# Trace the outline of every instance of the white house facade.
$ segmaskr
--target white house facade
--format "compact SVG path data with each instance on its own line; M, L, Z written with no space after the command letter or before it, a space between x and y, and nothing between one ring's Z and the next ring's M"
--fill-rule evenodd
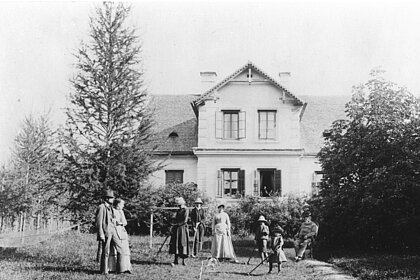
M278 81L250 61L222 80L214 84L215 73L209 72L201 73L210 88L198 95L170 95L154 96L151 103L154 108L158 134L156 142L158 147L155 153L157 160L164 162L164 169L153 174L151 182L156 185L174 182L193 182L210 197L232 200L248 195L264 197L273 196L282 196L294 193L310 194L323 175L316 157L322 143L322 131L328 128L333 120L344 117L344 101L326 97L309 97L313 104L293 94ZM330 109L327 113L322 107Z

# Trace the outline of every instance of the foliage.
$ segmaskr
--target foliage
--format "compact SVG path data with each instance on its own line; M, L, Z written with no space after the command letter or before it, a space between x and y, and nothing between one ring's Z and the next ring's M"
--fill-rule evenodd
M44 114L37 118L31 115L25 118L20 130L15 139L15 145L13 150L12 165L7 168L3 167L0 173L1 181L0 197L2 202L0 208L0 214L7 216L13 216L19 213L39 214L49 212L54 206L56 194L51 187L54 183L54 178L52 170L56 167L58 163L56 149L56 133L50 128L49 114Z
M116 190L118 196L130 201L135 201L140 187L149 175L159 167L151 159L149 144L152 136L152 124L151 115L146 106L147 91L144 85L144 73L141 67L141 46L133 28L124 26L130 10L121 4L106 2L96 10L96 15L90 20L90 40L87 44L83 43L76 54L77 61L75 77L71 80L73 91L70 96L71 105L67 110L67 126L62 134L63 148L66 162L63 167L61 179L67 188L70 201L67 207L80 219L90 220L105 188Z
M247 235L255 230L256 222L260 215L264 215L264 216L270 224L277 223L285 230L285 238L291 238L296 234L303 220L302 215L307 206L305 198L296 196L280 197L273 197L269 199L262 199L258 197L249 196L240 200L239 205L226 209L231 221L233 232L242 235Z
M352 99L346 105L347 120L336 120L324 134L325 144L318 155L324 171L324 181L320 188L318 196L313 199L312 204L319 216L324 244L336 247L359 248L371 248L385 250L418 250L420 226L420 140L418 129L420 125L420 101L405 89L383 79L380 71L373 71L371 79L366 84L354 87Z
M128 227L130 232L137 232L148 233L150 226L150 214L153 210L154 216L154 223L153 227L155 232L159 234L168 234L170 226L171 220L174 216L176 210L159 210L158 207L176 207L174 200L174 198L179 196L184 198L188 206L192 206L196 198L200 197L207 206L209 199L197 189L197 185L193 183L186 183L184 184L170 184L162 186L158 188L150 186L143 187L134 201L128 201L127 208L127 217L130 222Z

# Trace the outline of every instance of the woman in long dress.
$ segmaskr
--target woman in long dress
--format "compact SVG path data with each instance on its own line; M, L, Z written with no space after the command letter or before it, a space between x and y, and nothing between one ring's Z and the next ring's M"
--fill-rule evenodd
M175 201L179 207L176 214L174 222L172 224L173 228L172 229L170 244L169 249L169 254L174 254L174 262L170 264L173 266L178 264L178 258L180 257L182 260L182 265L186 265L185 262L185 258L188 258L189 254L189 236L187 223L189 215L189 211L186 205L185 200L181 197L177 197Z
M218 207L218 213L214 217L212 223L212 232L213 236L211 250L212 257L220 260L227 259L232 259L237 262L233 246L231 239L231 227L230 220L228 214L224 212L225 205L221 203Z
M121 240L122 252L121 254L118 254L113 246L111 246L111 249L109 261L109 266L111 271L116 271L119 273L131 273L132 268L130 260L130 252L128 236L125 227L127 223L123 210L125 201L121 199L115 199L113 205L113 213L115 226L117 233L118 238Z

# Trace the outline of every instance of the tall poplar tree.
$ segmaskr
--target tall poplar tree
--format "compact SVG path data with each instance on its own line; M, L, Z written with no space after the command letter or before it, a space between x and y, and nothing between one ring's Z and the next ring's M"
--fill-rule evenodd
M147 90L144 84L144 72L141 66L141 46L135 28L127 27L126 21L131 9L121 4L106 2L97 8L94 16L90 20L89 42L83 43L75 55L77 59L76 73L71 82L73 90L70 96L71 105L67 110L67 127L63 137L67 163L63 171L63 178L67 183L70 196L69 208L83 217L92 212L98 202L104 189L113 189L122 198L133 200L138 194L141 184L157 168L150 156L150 143L152 136L152 122L151 115L146 106Z

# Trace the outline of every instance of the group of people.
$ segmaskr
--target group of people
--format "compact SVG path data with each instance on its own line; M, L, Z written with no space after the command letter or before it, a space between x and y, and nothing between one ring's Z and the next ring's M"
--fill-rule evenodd
M100 272L106 274L111 272L122 273L131 273L130 251L127 233L125 229L127 222L123 211L124 201L115 197L113 191L107 190L104 196L104 201L98 208L96 215L97 236L99 243L97 256L100 261ZM169 246L169 254L174 254L174 260L170 265L174 266L179 264L186 265L185 259L189 257L195 258L202 249L205 231L205 213L202 207L203 201L198 197L194 203L194 207L190 212L183 197L176 197L175 202L179 207L172 222L171 235ZM284 232L280 225L276 224L270 229L264 216L259 216L258 223L255 233L256 244L261 257L261 264L268 259L269 265L269 273L271 273L274 264L278 264L278 272L280 272L282 263L288 261L282 248L284 243L283 236ZM238 263L234 250L231 237L231 224L228 214L224 212L225 206L222 202L217 205L217 211L212 220L212 235L211 252L212 258L219 260L231 260ZM318 231L318 226L311 219L310 212L304 212L305 220L302 224L299 231L295 236L295 248L296 254L295 261L300 261L308 245L312 242ZM188 220L191 220L192 228L194 233L193 242L193 251L190 256ZM271 255L267 252L271 248Z
M278 272L280 272L282 267L282 263L287 261L287 259L282 248L284 243L283 235L284 231L276 222L272 229L269 229L268 222L262 214L257 221L258 223L255 232L255 239L261 258L261 263L268 259L269 265L269 272L271 274L274 264L278 264ZM295 250L295 262L301 261L308 245L312 243L318 232L318 227L315 223L311 221L311 213L307 211L302 214L305 220L301 225L300 229L295 236L294 246ZM271 255L267 254L269 249L271 249Z
M204 219L205 221L205 215L204 211L201 207L203 203L199 197L194 203L194 207L191 211L191 216L184 200L182 197L178 197L174 200L179 207L172 225L172 229L169 249L169 253L174 255L174 261L170 264L173 266L179 264L179 258L181 258L181 264L186 266L185 259L189 257L189 244L188 219L190 215L192 225L194 233L193 244L193 250L191 257L195 258L202 249L205 230ZM237 261L231 238L231 226L229 216L224 211L225 205L221 203L218 206L218 212L214 217L212 221L212 234L213 236L211 250L211 254L213 258L220 260L230 259L237 263Z
M104 197L104 202L98 206L96 214L96 222L98 245L98 256L100 260L100 269L101 273L106 274L110 272L125 273L131 273L130 251L127 233L125 227L127 223L123 210L125 202L121 199L115 199L114 192L110 190L106 190Z

